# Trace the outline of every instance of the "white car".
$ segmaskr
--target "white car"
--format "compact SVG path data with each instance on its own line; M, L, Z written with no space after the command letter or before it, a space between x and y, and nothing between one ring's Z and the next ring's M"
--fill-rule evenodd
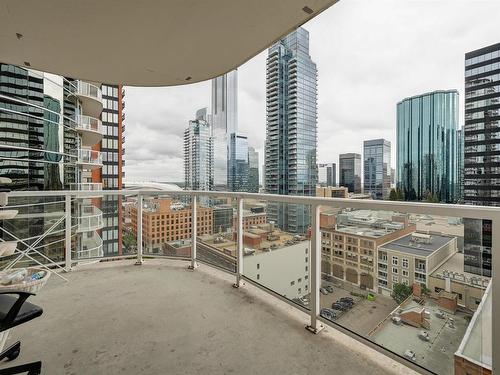
M411 360L414 361L416 360L416 356L415 352L414 352L411 350L407 349L404 353L404 357L406 357L406 358Z

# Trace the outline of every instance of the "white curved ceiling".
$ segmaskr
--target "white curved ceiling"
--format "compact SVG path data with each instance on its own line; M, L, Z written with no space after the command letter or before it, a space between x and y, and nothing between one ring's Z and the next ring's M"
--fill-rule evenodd
M1 0L0 5L0 61L67 76L91 81L146 86L178 85L206 80L230 71L262 51L274 42L336 2L337 0L85 0Z

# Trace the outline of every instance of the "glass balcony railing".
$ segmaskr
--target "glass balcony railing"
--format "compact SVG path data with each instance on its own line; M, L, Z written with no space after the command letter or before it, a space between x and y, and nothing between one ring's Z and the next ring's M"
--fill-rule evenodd
M102 124L101 120L98 119L90 116L82 115L78 115L76 116L75 117L75 121L77 130L86 131L90 131L100 133L102 134Z
M97 86L90 83L84 81L76 80L77 81L73 81L72 86L75 94L79 96L83 96L88 97L100 102L102 101L102 94L101 89Z
M91 168L94 168L102 166L102 153L99 151L88 149L78 149L78 163L79 163Z
M77 217L78 229L79 232L85 232L94 231L103 228L103 215L102 211L98 208L92 205L85 205L80 207L80 213Z
M308 329L318 333L325 325L339 330L418 372L442 374L461 374L459 366L478 366L490 370L495 329L487 329L498 314L493 303L484 300L495 298L488 291L497 280L492 270L498 262L495 254L500 242L500 209L491 207L287 196L263 194L182 191L174 192L138 190L102 191L102 198L94 198L92 189L59 192L57 216L62 254L54 258L67 269L77 262L109 256L133 257L139 265L147 258L173 258L186 261L193 268L202 263L234 275L235 285L250 284L308 314ZM23 199L41 199L57 192L23 192L11 192L12 202L21 205ZM14 235L43 213L28 209L20 227L5 227ZM117 243L117 252L109 251ZM50 227L48 221L42 230Z
M101 191L103 187L102 183L87 182L85 183L71 183L70 185L70 189L74 191L85 191L83 192L92 191Z

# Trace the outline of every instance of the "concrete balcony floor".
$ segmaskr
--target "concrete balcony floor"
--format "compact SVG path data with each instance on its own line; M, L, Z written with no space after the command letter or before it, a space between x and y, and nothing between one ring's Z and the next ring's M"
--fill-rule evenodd
M22 345L21 355L13 362L1 364L1 368L34 360L43 360L43 374L253 374L414 374L414 372L331 328L326 328L317 336L304 329L308 319L307 315L253 286L247 284L238 289L233 288L234 277L204 265L193 272L186 269L186 262L172 260L152 259L139 266L133 265L134 260L124 260L82 266L66 275L69 279L68 284L53 275L45 287L29 300L45 308L42 316L11 331L7 345L20 338Z

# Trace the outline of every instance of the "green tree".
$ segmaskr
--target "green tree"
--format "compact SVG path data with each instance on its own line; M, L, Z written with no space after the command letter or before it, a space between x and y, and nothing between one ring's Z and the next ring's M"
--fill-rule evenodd
M412 294L412 287L409 286L401 283L397 283L393 284L393 291L392 296L395 301L400 304Z
M395 199L399 201L403 201L405 200L405 196L404 192L401 188L397 188L396 191L396 198L398 199Z
M394 201L398 200L397 197L397 193L395 189L393 188L392 188L389 195L389 200Z
M125 252L128 253L132 252L132 250L136 247L137 241L136 236L135 238L134 234L129 232L130 233L125 233L122 238L122 242Z

